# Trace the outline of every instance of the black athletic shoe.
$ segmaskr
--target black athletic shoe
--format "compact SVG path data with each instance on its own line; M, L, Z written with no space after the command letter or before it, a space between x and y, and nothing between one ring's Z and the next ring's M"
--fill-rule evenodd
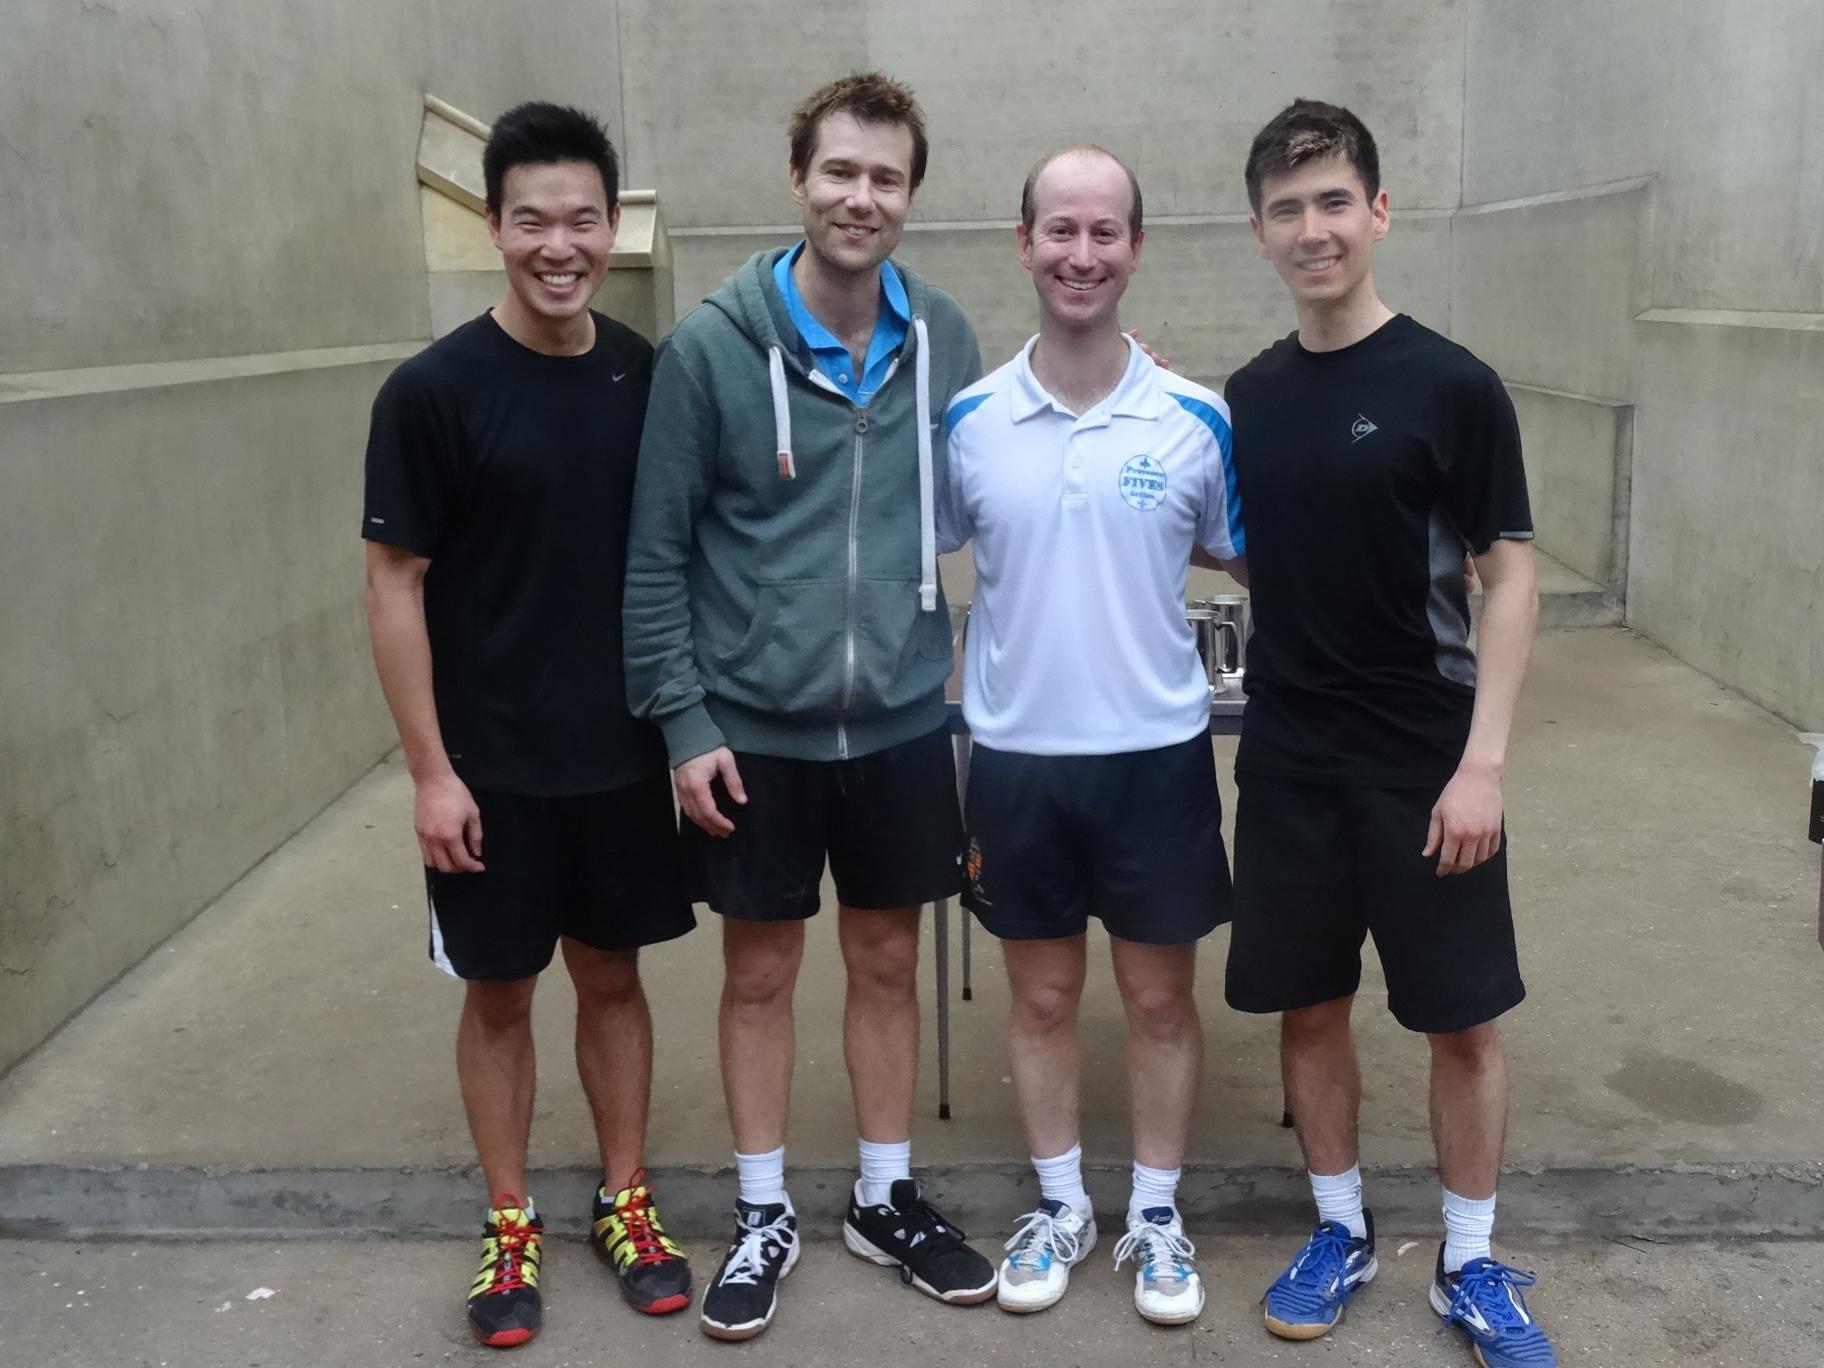
M777 1306L776 1284L793 1270L800 1254L795 1214L788 1202L760 1206L737 1200L735 1234L722 1263L703 1296L701 1318L704 1334L722 1340L747 1340L759 1334L769 1325Z
M982 1303L995 1295L998 1277L990 1261L964 1243L966 1235L921 1198L916 1180L908 1178L893 1182L889 1204L860 1204L853 1192L843 1230L845 1246L858 1257L880 1265L899 1267L902 1281L943 1302L958 1304Z
M542 1227L530 1201L504 1194L497 1198L484 1227L484 1255L471 1287L467 1310L470 1331L479 1343L493 1347L514 1347L532 1339L543 1324L538 1287Z
M691 1271L682 1250L664 1232L643 1167L628 1180L628 1186L610 1197L605 1185L597 1190L592 1209L591 1244L615 1273L624 1296L634 1308L646 1314L663 1315L684 1309L690 1301Z

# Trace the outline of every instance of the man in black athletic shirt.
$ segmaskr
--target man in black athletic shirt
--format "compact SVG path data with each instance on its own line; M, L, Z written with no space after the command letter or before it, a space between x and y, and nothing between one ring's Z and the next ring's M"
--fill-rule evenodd
M658 1222L641 1167L652 1061L651 1019L638 977L637 948L685 934L695 924L682 884L665 754L657 732L630 716L622 676L621 606L629 514L654 352L647 340L587 307L606 272L619 216L617 159L600 125L577 110L527 103L501 116L483 153L488 228L502 255L509 288L501 303L399 366L374 404L366 467L367 602L375 659L415 786L415 821L430 898L429 951L438 967L468 982L457 1037L457 1074L489 1195L483 1262L467 1301L471 1331L484 1345L519 1345L539 1330L539 1223L524 1178L535 1074L530 1012L537 979L560 942L577 997L576 1061L592 1109L605 1177L592 1210L592 1240L636 1308L658 1314L689 1304L689 1268Z
M1288 1339L1314 1339L1335 1325L1350 1294L1376 1273L1373 1222L1362 1206L1357 1130L1360 1084L1349 1022L1364 937L1373 932L1395 1018L1431 1042L1431 1106L1447 1228L1429 1298L1436 1313L1465 1330L1487 1368L1556 1362L1520 1291L1531 1277L1492 1259L1489 1245L1507 1107L1505 1068L1495 1019L1523 999L1506 880L1501 783L1511 723L1538 615L1529 512L1515 412L1498 377L1466 350L1380 302L1371 277L1372 251L1390 224L1372 136L1348 110L1301 99L1278 115L1253 141L1246 172L1256 244L1292 290L1300 327L1233 375L1225 393L1233 413L1240 501L1246 512L1254 629L1248 653L1246 720L1237 759L1236 906L1225 992L1239 1010L1282 1013L1283 1079L1318 1204L1318 1228L1265 1296L1267 1328ZM1463 559L1468 552L1486 591L1473 651Z

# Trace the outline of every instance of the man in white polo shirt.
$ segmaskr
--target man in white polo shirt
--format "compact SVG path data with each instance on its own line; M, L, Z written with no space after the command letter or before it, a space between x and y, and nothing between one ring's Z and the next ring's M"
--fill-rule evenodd
M1039 296L1040 331L1018 356L955 398L946 413L948 474L938 512L939 545L949 551L974 538L977 580L965 661L964 712L976 742L966 801L966 904L1003 944L1011 991L1009 1056L1042 1199L1009 1240L997 1297L1008 1311L1037 1311L1055 1303L1097 1235L1082 1177L1078 1109L1081 1056L1076 1023L1091 915L1105 925L1126 1015L1135 1153L1133 1190L1116 1261L1137 1260L1136 1305L1146 1319L1169 1324L1195 1320L1204 1298L1174 1197L1202 1065L1202 1032L1192 993L1196 942L1229 917L1230 888L1208 724L1209 692L1183 608L1187 566L1194 543L1239 573L1244 550L1225 401L1157 366L1120 331L1116 307L1142 255L1142 194L1130 170L1103 149L1076 145L1045 157L1025 182L1017 246Z

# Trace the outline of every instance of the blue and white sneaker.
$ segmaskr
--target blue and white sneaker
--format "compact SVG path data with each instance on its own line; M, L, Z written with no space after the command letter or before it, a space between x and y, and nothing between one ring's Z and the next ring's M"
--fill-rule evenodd
M1485 1368L1556 1368L1558 1360L1549 1340L1532 1316L1520 1289L1535 1284L1535 1276L1488 1258L1471 1259L1459 1273L1445 1273L1443 1265L1443 1248L1441 1244L1429 1297L1431 1308L1445 1321L1439 1333L1454 1323L1468 1334L1478 1362Z
M1065 1202L1049 1198L1028 1214L1004 1246L1010 1251L999 1267L997 1299L1000 1308L1017 1313L1038 1312L1058 1303L1067 1288L1070 1268L1083 1259L1095 1245L1097 1236L1093 1215L1079 1212Z
M1113 1251L1117 1270L1130 1256L1137 1260L1135 1304L1141 1316L1152 1323L1166 1325L1186 1324L1196 1320L1204 1306L1204 1291L1192 1261L1196 1248L1185 1235L1178 1213L1172 1207L1149 1207L1130 1220L1128 1229Z
M1351 1293L1374 1278L1378 1270L1372 1213L1364 1211L1365 1237L1353 1238L1345 1225L1336 1221L1321 1221L1305 1245L1269 1288L1263 1298L1266 1328L1278 1337L1294 1340L1310 1340L1324 1335L1340 1321Z

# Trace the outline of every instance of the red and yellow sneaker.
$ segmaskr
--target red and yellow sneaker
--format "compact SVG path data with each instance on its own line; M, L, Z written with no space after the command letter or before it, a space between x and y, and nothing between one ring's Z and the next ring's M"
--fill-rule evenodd
M643 1313L657 1315L675 1312L690 1305L691 1275L685 1255L663 1231L642 1167L631 1176L627 1186L610 1198L604 1184L598 1191L593 1202L591 1244L614 1271L622 1291L630 1304Z
M471 1332L481 1344L493 1347L511 1347L525 1343L537 1334L543 1321L538 1290L542 1228L530 1200L504 1193L496 1198L484 1229L483 1258L468 1299L467 1312Z

